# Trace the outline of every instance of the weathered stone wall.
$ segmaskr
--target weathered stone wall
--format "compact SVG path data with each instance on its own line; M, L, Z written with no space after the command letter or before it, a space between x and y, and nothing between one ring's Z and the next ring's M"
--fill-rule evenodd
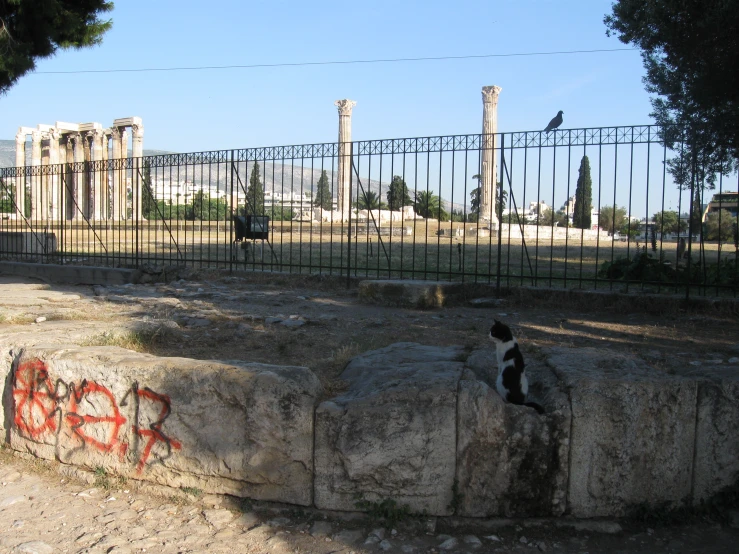
M544 416L527 407L505 404L494 389L495 359L492 347L468 353L462 348L400 343L354 357L341 375L348 388L326 400L317 377L307 368L155 357L112 347L80 347L58 341L41 343L33 334L0 339L0 383L4 383L0 422L8 446L43 458L176 487L197 487L204 491L337 510L358 510L364 503L392 499L416 512L469 517L620 516L636 506L700 502L739 480L739 368L728 366L696 369L670 376L627 353L593 349L543 348L541 359L529 359L530 397L547 409Z

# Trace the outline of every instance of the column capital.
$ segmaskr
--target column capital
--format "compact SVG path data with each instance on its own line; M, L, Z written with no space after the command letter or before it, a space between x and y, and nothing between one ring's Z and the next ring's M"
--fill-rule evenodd
M49 135L50 140L59 140L61 136L61 130L55 127L53 127L48 131Z
M334 105L337 106L338 110L340 116L350 116L352 112L353 107L356 106L357 102L352 100L346 99L334 101Z
M135 123L131 125L132 134L135 136L139 136L143 135L144 131L144 127L142 123Z
M482 87L482 94L484 103L489 103L496 102L499 94L503 88L492 84L492 86L486 86Z
M25 143L26 139L26 133L22 131L18 131L15 137L16 143Z
M110 133L114 140L120 140L122 133L123 129L122 128L117 126L114 126L110 128Z
M42 132L38 130L31 131L32 139L34 142L43 140L42 139Z

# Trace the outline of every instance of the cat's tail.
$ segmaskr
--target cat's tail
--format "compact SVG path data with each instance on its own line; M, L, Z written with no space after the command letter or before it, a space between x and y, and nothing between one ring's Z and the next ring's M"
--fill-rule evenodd
M526 402L522 405L530 407L536 410L538 414L544 414L545 412L544 408L539 404L534 402Z

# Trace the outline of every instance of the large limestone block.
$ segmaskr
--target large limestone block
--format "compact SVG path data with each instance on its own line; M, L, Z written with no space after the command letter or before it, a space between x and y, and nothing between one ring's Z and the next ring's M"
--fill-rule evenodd
M335 398L320 404L316 412L315 505L321 509L356 510L358 498L373 502L392 499L401 505L406 504L415 512L427 512L432 515L451 515L455 464L457 386L463 369L463 351L461 347L435 347L409 343L399 343L355 357L341 375L349 384L348 390Z
M553 348L545 351L549 363L570 394L572 413L569 492L568 501L570 513L578 517L617 516L627 513L630 508L644 503L654 505L666 502L676 505L690 496L695 433L697 385L695 381L666 374L648 366L641 360L627 353L591 348Z
M734 365L722 366L713 365L688 370L680 374L698 380L697 415L695 445L695 461L693 483L693 501L705 500L727 487L735 486L739 481L739 366Z
M13 380L13 423L10 435L12 447L66 463L92 468L103 467L114 473L176 487L196 487L205 491L306 505L312 504L313 442L313 413L322 389L317 377L306 368L247 363L233 364L177 358L159 358L114 347L61 348L28 348L15 360Z
M461 380L459 388L458 417L456 515L467 517L516 517L561 515L565 512L568 475L570 418L569 401L566 394L559 390L556 378L548 367L535 360L526 366L533 393L530 397L545 407L546 413L541 415L531 408L505 403L495 390L480 380ZM482 356L476 351L467 361L477 368L479 360L494 360L495 351L486 349Z

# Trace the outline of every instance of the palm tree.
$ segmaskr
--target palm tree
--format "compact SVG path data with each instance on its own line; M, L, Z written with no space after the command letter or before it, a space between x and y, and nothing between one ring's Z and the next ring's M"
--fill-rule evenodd
M446 221L449 219L449 215L444 209L440 198L430 191L422 191L416 194L416 199L414 203L414 208L415 212L425 218L437 218L441 221Z
M369 210L382 208L382 204L377 193L370 190L367 190L359 195L357 202L355 204L358 209L365 209Z

